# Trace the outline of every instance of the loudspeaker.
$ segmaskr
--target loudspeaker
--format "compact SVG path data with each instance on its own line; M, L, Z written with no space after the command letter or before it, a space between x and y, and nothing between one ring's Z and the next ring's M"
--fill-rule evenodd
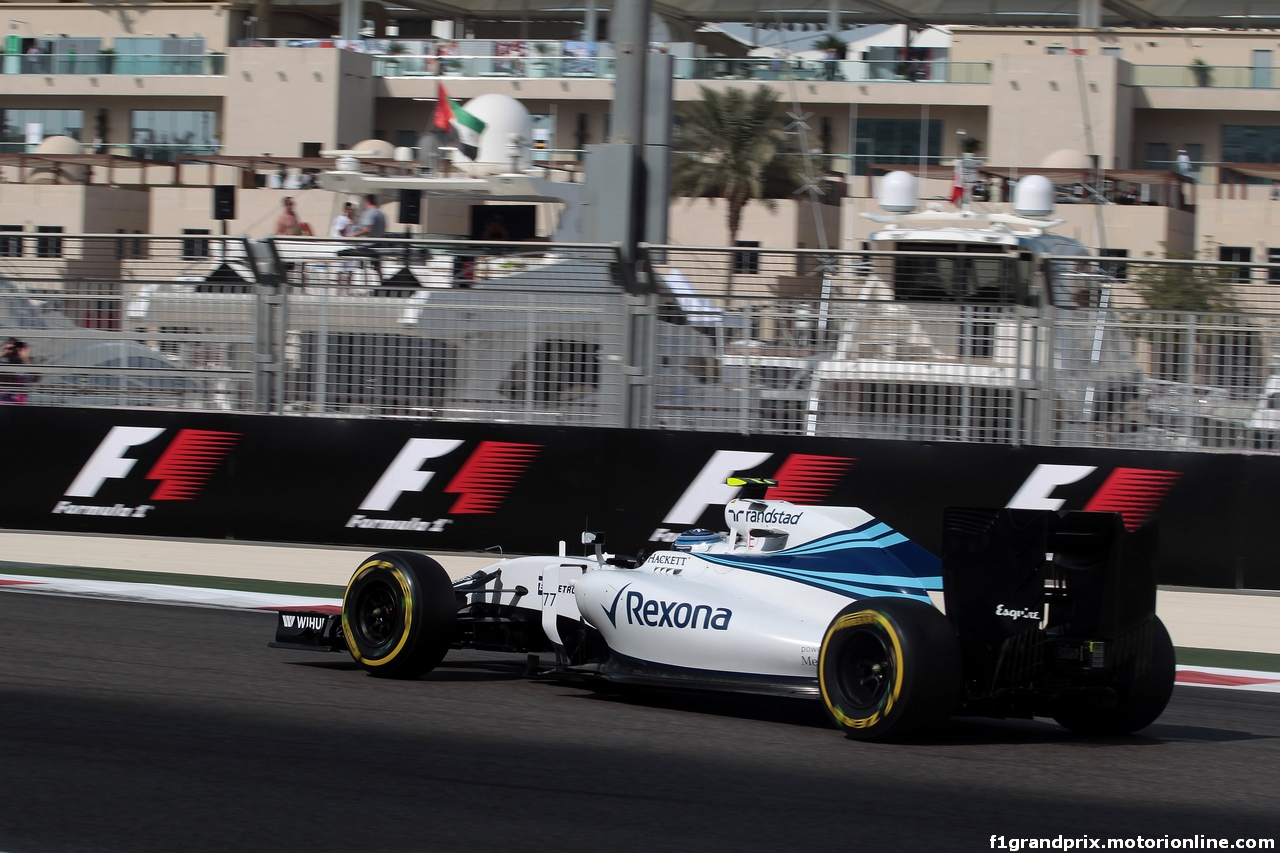
M214 185L213 190L213 219L223 221L236 219L236 187L232 185Z
M420 224L421 208L421 190L401 189L399 193L399 207L398 224Z

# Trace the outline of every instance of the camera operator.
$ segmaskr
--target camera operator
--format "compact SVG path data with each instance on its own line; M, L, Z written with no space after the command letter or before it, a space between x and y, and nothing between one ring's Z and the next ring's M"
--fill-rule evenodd
M18 372L13 367L31 364L29 345L23 341L10 337L4 343L0 351L0 403L23 403L27 401L26 386L37 381L38 377L30 374Z

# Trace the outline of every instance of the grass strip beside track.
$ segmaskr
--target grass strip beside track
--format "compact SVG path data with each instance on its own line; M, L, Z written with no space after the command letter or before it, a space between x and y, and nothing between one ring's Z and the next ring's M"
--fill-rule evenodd
M211 589L219 589L341 599L346 589L338 585L303 583L255 579L101 568L83 568L0 561L0 574L12 574L65 579L143 583Z
M1253 670L1264 672L1280 672L1280 654L1178 647L1175 650L1177 663L1181 665L1215 667L1231 669Z

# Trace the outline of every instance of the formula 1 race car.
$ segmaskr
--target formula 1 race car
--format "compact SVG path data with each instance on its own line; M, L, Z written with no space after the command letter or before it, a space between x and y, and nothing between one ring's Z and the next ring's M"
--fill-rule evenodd
M764 497L775 481L731 479L741 494L725 506L726 533L691 529L671 547L638 561L606 555L596 534L582 535L594 556L514 557L454 582L431 557L395 550L372 555L354 572L340 614L281 612L274 647L348 651L371 675L414 679L432 670L452 647L553 655L554 667L534 667L538 674L624 684L819 697L833 722L854 739L902 739L925 732L954 714L1011 717L1048 716L1076 733L1117 734L1144 728L1159 716L1171 696L1175 672L1172 642L1154 611L1156 587L1149 532L1128 533L1115 513L959 508L946 511L942 560L859 508L797 505ZM933 604L929 594L941 591L946 614Z

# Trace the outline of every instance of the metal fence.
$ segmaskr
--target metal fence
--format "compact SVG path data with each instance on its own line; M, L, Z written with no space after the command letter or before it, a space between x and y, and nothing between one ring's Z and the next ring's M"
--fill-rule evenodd
M0 394L34 403L213 410L1019 444L1277 452L1280 432L1280 269L1262 264L940 253L645 247L638 270L624 269L614 246L418 240L237 239L211 235L46 237L43 254L0 258L0 333L29 343L32 363L0 365Z

